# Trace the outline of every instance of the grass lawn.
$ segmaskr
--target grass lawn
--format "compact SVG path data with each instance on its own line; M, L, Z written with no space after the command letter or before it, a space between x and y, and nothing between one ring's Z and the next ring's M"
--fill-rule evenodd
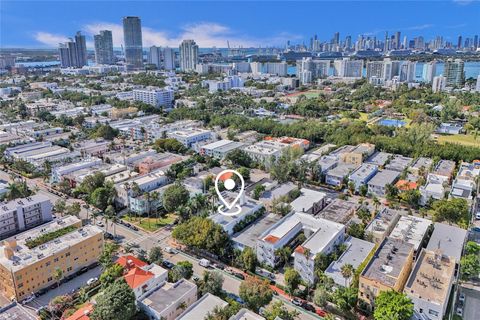
M150 231L155 231L165 226L174 222L177 217L176 215L172 214L168 214L164 217L156 218L137 217L131 216L133 217L124 216L123 219L124 220L133 224L145 230Z
M478 138L476 140L473 135L466 135L460 134L458 135L439 135L437 139L438 143L442 144L447 143L452 143L470 146L480 147L480 137L476 137Z
M368 120L368 114L363 112L359 112L360 116L359 120L367 122Z

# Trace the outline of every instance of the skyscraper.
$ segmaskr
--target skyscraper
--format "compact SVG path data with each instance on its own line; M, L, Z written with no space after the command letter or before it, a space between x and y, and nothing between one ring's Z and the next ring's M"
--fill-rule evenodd
M475 51L478 47L479 42L478 39L479 41L478 35L475 35L474 38L474 49Z
M148 57L148 63L151 64L155 65L157 69L161 69L162 51L161 47L153 46L151 48L150 46Z
M430 61L432 62L425 63L423 66L422 77L424 82L431 83L436 74L436 61Z
M61 63L61 67L72 67L81 68L87 64L87 56L85 36L81 34L79 30L75 36L75 40L71 39L68 42L59 44L59 52Z
M142 40L141 21L139 17L128 16L123 18L123 28L124 36L125 52L125 56L127 67L132 68L141 68L143 65L143 51Z
M401 32L399 31L397 31L394 36L393 43L393 48L396 49L400 49L400 43L401 39L400 41Z
M338 44L340 43L339 36L339 32L335 32L334 35L333 40L333 44L339 45Z
M400 81L409 83L414 81L415 79L416 62L414 61L405 61L401 64L400 71Z
M462 35L458 36L457 47L458 49L462 48L462 36L460 36Z
M175 70L175 54L173 49L168 47L163 49L163 65L165 70Z
M442 76L436 76L433 78L432 85L432 91L435 92L440 92L445 90L446 84L446 78Z
M446 86L459 86L463 85L465 79L464 70L464 61L460 59L449 59L445 62L444 71L444 76L446 79Z
M113 64L115 61L113 50L113 45L112 32L108 30L101 30L98 35L94 35L95 57L97 64Z
M198 46L194 40L183 40L179 48L180 52L180 70L188 72L195 71L198 60Z

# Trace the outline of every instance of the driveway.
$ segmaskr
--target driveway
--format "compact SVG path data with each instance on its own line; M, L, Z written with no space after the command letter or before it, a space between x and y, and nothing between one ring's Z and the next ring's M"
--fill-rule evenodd
M461 288L461 292L465 294L465 301L463 313L463 318L467 320L472 319L480 319L480 291L465 288Z
M51 299L57 296L64 295L71 292L73 290L77 290L82 287L86 285L86 283L90 278L99 277L101 273L101 266L97 266L96 268L92 269L81 275L76 277L68 282L64 283L57 288L50 290L46 293L36 298L32 301L27 304L28 306L33 308L37 310L43 306L47 306Z

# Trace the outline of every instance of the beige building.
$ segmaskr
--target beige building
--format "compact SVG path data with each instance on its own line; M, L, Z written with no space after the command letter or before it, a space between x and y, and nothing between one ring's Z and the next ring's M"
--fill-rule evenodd
M368 310L373 311L375 299L381 292L391 290L402 292L406 283L412 268L414 249L414 245L396 239L386 238L380 245L376 252L361 274L359 281L359 292L358 296L359 300L365 303Z
M115 120L123 118L125 116L131 115L137 113L138 109L135 107L128 107L126 108L112 108L111 111L111 119Z
M99 227L90 225L82 227L81 220L73 216L66 216L4 240L0 248L0 294L10 299L23 300L41 289L51 286L61 279L55 279L55 270L60 269L62 273L62 278L72 274L84 267L92 264L98 260L103 248L103 232Z
M374 153L375 149L375 145L367 143L363 143L358 145L350 152L342 153L340 156L340 160L345 163L354 165L359 166L363 163L363 161Z

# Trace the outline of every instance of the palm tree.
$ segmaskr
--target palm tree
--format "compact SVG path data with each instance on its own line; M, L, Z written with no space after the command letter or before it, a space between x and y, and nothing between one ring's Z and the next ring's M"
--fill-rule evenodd
M61 269L57 267L54 271L54 279L56 280L57 286L58 288L60 280L63 278L63 273L62 269Z
M109 220L112 221L114 216L116 215L115 210L112 205L109 205L105 210L104 215L106 222L106 232L108 232L108 226Z
M373 202L375 209L374 213L373 211L372 214L372 219L374 218L374 214L378 211L378 206L379 208L380 203L379 199L376 197L373 198Z
M146 199L147 209L147 217L148 225L150 228L150 216L152 203L151 202L151 194L149 192L145 192L144 195L145 201Z
M347 287L347 280L352 276L354 271L354 267L350 264L346 264L341 267L341 273L342 275L345 279L345 287Z

